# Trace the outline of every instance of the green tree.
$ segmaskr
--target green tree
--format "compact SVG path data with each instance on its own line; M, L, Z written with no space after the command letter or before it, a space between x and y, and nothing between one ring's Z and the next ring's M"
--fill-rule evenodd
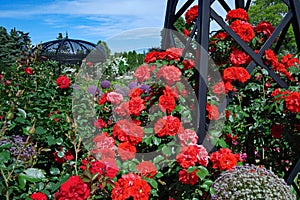
M288 7L284 4L282 0L253 0L251 5L249 9L249 17L250 23L256 25L260 22L262 21L266 21L270 23L274 26L278 26L281 21L283 17L287 12L288 11ZM287 51L293 53L297 52L297 47L292 26L290 26L280 51Z
M29 50L30 43L31 41L30 40L29 33L25 33L14 28L8 33L6 29L4 27L0 27L0 70L5 70L9 67L15 63L20 56L22 52L25 52Z
M107 58L110 57L111 51L106 42L104 41L99 40L97 43L98 46L102 47L105 51Z

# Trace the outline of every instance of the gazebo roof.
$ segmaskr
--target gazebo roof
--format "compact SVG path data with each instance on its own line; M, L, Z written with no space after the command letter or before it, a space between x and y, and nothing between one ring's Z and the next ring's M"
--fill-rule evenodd
M102 62L105 60L106 56L105 51L102 47L98 46L95 44L87 41L74 39L70 39L67 35L66 38L51 41L40 44L39 55L42 56L46 57L48 59L57 61L62 64L81 64L82 60L86 58L90 61L94 63L97 62Z

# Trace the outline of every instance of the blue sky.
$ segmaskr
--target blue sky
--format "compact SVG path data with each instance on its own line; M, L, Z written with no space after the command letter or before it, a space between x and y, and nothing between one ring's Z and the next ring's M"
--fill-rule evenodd
M113 1L109 0L1 0L0 9L0 26L4 26L8 31L13 28L29 33L33 44L54 40L60 31L64 36L67 31L70 38L86 40L95 43L100 40L108 41L106 40L124 39L141 34L141 38L150 37L151 33L154 38L158 39L159 36L157 32L163 27L166 6L167 0L117 0ZM186 1L183 0L179 2L181 4Z

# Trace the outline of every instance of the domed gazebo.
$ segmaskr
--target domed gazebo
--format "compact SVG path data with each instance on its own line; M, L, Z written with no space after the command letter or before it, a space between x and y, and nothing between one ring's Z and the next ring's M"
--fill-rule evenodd
M87 41L68 38L67 34L65 38L51 41L40 44L36 50L39 56L47 57L46 59L58 61L61 64L72 64L81 65L83 58L94 63L99 62L103 62L106 58L105 50L101 47L93 43Z

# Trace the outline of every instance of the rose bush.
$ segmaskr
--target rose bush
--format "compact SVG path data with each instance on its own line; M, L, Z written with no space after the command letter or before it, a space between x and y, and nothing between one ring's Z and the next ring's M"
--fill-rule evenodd
M285 170L297 159L299 149L295 139L299 136L300 101L299 88L300 61L293 55L277 55L270 49L262 53L265 64L276 72L290 87L282 90L263 68L257 67L250 73L245 69L252 59L221 29L211 37L209 53L214 61L209 72L208 83L208 95L206 107L208 132L205 140L215 145L214 151L203 144L197 144L198 116L196 91L198 86L197 77L197 54L190 53L182 57L183 49L177 48L151 51L145 55L144 63L133 71L131 79L114 79L114 77L98 76L97 63L84 63L76 74L65 71L58 75L51 71L51 62L40 63L33 57L27 57L19 61L11 71L1 72L0 81L1 101L0 114L0 195L7 199L125 199L210 199L212 192L211 185L223 172L243 163L253 163L270 167L279 175L285 174ZM228 24L256 53L274 30L269 23L263 22L254 27L248 21L248 13L240 8L229 12L226 17ZM183 34L189 35L198 14L198 6L194 6L185 13L186 26ZM225 113L219 108L226 97L231 97Z

